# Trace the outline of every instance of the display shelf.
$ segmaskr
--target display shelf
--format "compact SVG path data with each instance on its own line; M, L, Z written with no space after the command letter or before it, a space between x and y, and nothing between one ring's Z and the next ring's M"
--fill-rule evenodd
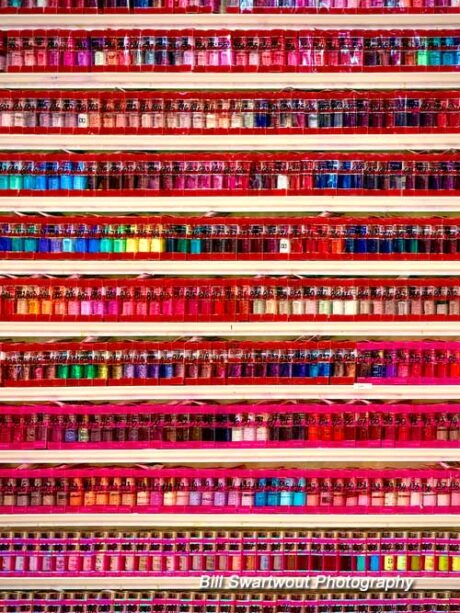
M286 336L320 335L331 336L374 336L377 328L380 336L418 336L422 337L437 336L460 336L460 321L402 321L396 322L364 321L332 322L319 321L275 322L271 321L259 322L181 322L174 321L166 322L100 322L96 321L82 322L39 322L0 322L0 336L15 337L71 337L95 335L100 336L134 337L157 336L185 336L189 335L198 336Z
M23 590L36 589L46 590L79 589L102 589L106 590L141 589L194 589L199 589L200 583L200 577L123 577L36 577L32 578L26 577L0 577L0 589L19 589ZM430 589L435 590L458 589L458 578L454 577L431 578L427 577L420 577L415 579L412 589Z
M277 463L288 462L305 463L328 462L386 462L395 463L460 461L460 449L420 448L406 449L396 448L346 448L342 449L332 448L292 448L288 449L270 448L233 448L183 449L178 447L169 449L87 449L55 450L0 450L0 463L68 463L72 464L89 463L102 463L129 464L141 462L154 463L194 464L199 463L215 463L222 464L240 462L243 456L246 462L273 462Z
M335 260L288 260L284 261L252 260L181 260L160 261L156 260L47 260L34 259L24 260L0 260L0 274L113 274L163 274L186 275L291 275L354 275L358 276L377 275L460 275L460 260L452 261L387 260L387 261L344 260L339 258Z
M404 89L425 88L451 89L460 87L460 72L427 71L421 72L385 72L283 73L252 73L184 72L158 73L150 71L140 72L121 72L29 73L0 73L0 87L25 89L32 88L60 89L65 88L135 88L217 89L279 89L288 88L325 89L345 88L356 89ZM177 143L181 142L181 137L177 137Z
M57 149L102 151L113 150L133 150L177 151L179 138L180 149L190 151L246 151L253 150L262 151L266 150L287 151L298 150L344 151L355 150L366 151L403 149L414 150L441 149L441 150L454 148L459 144L460 134L387 134L352 134L282 135L276 134L252 135L221 135L158 135L73 135L51 134L47 135L29 134L0 134L0 149L5 150L25 149L30 150Z
M112 14L86 15L66 13L62 14L13 14L1 15L1 29L18 28L92 27L96 28L109 27L123 28L136 27L157 27L177 29L183 27L241 28L290 27L360 27L372 28L391 27L426 27L432 29L438 27L454 27L460 25L460 14L456 13L428 14L402 14L396 12L392 14L303 14L299 13L281 14L144 14L140 8L136 14Z
M143 400L193 400L197 399L210 400L235 400L239 399L252 400L273 399L271 400L306 399L354 400L367 399L396 400L458 400L460 396L460 385L442 385L438 386L428 385L385 386L360 383L353 385L256 385L208 385L174 386L159 385L145 386L102 386L88 387L80 386L58 387L16 387L0 388L0 402L47 401L90 401Z
M141 528L146 527L153 529L175 527L212 529L220 527L233 528L264 528L276 526L277 529L290 528L320 529L333 528L377 528L381 529L412 528L452 528L459 524L457 518L450 514L321 514L291 514L191 514L150 514L122 513L112 514L102 513L54 514L44 514L0 515L0 528L37 528L114 526L118 528L129 527Z

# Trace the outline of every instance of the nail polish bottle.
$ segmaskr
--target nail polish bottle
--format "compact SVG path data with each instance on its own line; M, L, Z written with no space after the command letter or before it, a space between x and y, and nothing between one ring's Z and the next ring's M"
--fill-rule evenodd
M255 487L256 483L254 478L247 478L242 481L241 503L241 507L254 507ZM268 499L269 493L267 496L267 504L269 503Z

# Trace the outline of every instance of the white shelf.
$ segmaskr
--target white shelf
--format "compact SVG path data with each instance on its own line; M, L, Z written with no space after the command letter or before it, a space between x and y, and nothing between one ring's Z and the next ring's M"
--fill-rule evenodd
M460 385L414 385L398 386L394 385L384 386L368 384L342 385L210 385L176 386L157 385L147 386L103 386L87 387L83 386L63 387L14 387L0 388L0 402L45 401L91 401L142 400L193 400L197 399L230 400L242 399L249 400L270 399L274 400L303 399L357 400L362 399L405 400L458 400L460 396Z
M48 590L77 589L98 589L109 590L142 589L158 590L167 589L189 589L198 590L200 585L200 577L101 577L97 578L91 577L68 577L55 578L39 577L35 578L23 577L0 577L0 589L19 589L23 590L34 589ZM442 577L438 578L418 577L414 582L412 589L438 590L453 589L458 589L458 577Z
M36 589L46 590L83 589L123 590L128 589L145 589L156 590L169 589L196 590L200 589L200 577L194 577L98 577L69 577L55 578L39 577L35 578L23 577L14 577L8 578L0 577L0 589L19 589L23 590ZM411 589L437 590L458 589L458 577L443 577L437 578L417 577Z
M97 88L145 88L154 89L158 88L193 89L275 89L291 88L324 89L348 88L353 89L386 88L397 89L431 88L447 89L460 88L460 72L434 72L425 71L421 72L306 73L209 73L185 72L157 73L153 72L45 73L0 73L0 88L40 88L53 89L82 87L86 89ZM181 142L182 136L177 136L177 143Z
M0 336L17 337L34 337L113 336L143 337L148 336L252 336L300 336L309 335L340 336L372 336L376 334L376 327L379 336L460 336L460 321L392 322L314 322L222 322L218 323L202 322L94 322L0 322Z
M278 528L316 529L325 528L377 528L381 529L390 528L451 528L459 525L457 517L450 514L340 514L251 514L152 514L121 513L109 514L105 513L53 514L42 514L0 515L0 528L19 528L96 527L106 527L165 528L202 528L206 529L217 528Z
M460 208L460 197L424 197L334 196L250 196L228 197L224 196L198 197L156 197L152 198L139 196L121 197L71 197L67 198L47 197L0 197L0 211L5 213L38 211L49 212L115 212L120 213L161 211L174 213L181 212L214 212L269 213L314 212L326 210L333 212L410 212L414 213L429 212L458 212Z
M33 260L0 260L0 274L64 274L68 275L79 274L129 274L222 275L335 275L339 272L343 275L365 276L370 275L460 275L460 261L425 261L407 260L377 261L338 260L317 261L313 260L270 261L266 260L246 261L213 260L203 261L182 260L172 261L144 260Z
M47 463L51 464L62 463L76 464L85 463L113 463L117 464L150 463L196 464L207 463L231 464L241 462L243 456L245 462L272 463L295 462L301 464L323 462L361 462L384 463L439 462L460 461L460 449L420 448L415 449L383 448L366 449L352 448L341 449L331 448L266 448L262 449L244 448L234 448L182 449L178 447L173 449L93 449L51 450L16 450L0 451L0 463Z
M107 14L96 15L58 14L1 15L1 28L34 28L79 27L94 28L117 27L122 28L137 27L182 28L180 27L243 28L322 27L330 28L339 27L376 28L389 27L408 28L421 27L433 28L440 27L457 27L460 23L460 14L395 14L340 15L328 14L287 14L282 15L230 14L169 14L143 14L141 10L136 14L121 14L117 15Z
M147 135L68 135L0 134L0 148L6 150L25 149L29 150L58 149L103 151L108 150L148 150L177 151L179 142L181 150L194 151L227 151L274 150L281 151L304 150L341 151L358 150L390 150L401 149L417 150L438 149L442 150L456 148L460 141L460 134L363 134L271 135Z

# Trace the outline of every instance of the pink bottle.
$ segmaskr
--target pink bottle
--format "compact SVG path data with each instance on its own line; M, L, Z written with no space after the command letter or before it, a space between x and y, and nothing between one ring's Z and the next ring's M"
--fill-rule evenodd
M436 507L451 507L450 478L439 478L437 480L436 489L437 493L436 500Z
M61 60L61 65L65 68L73 68L75 64L75 59L74 38L72 35L69 35L66 40L62 53Z
M459 508L460 506L460 477L452 477L451 480L451 503L452 507L456 507Z
M411 480L410 491L410 507L416 509L421 508L423 500L422 493L422 487L421 480L416 478Z
M242 482L239 477L234 477L229 487L228 496L228 506L236 508L241 506L241 492Z
M318 507L320 503L320 487L319 480L314 477L309 479L307 487L307 493L306 506L311 507Z
M154 478L152 487L150 493L150 506L155 508L159 508L163 505L163 500L164 478Z

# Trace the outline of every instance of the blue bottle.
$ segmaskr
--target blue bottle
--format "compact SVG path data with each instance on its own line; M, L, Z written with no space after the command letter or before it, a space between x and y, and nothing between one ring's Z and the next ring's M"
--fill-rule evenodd
M75 175L73 178L73 182L71 187L69 189L84 191L88 189L88 177L85 175Z
M38 174L35 179L35 190L38 191L46 191L47 189L47 179L46 175L42 174Z
M356 571L359 572L366 572L367 568L366 560L366 556L364 555L359 555L357 556L356 557Z
M44 237L40 237L38 240L38 245L37 249L38 253L49 253L51 249L50 239Z
M384 254L388 254L392 253L392 249L393 241L391 236L392 230L388 228L383 228L382 236L379 241L380 245L380 253Z
M72 168L72 162L68 161L62 162L59 174L56 174L59 184L59 188L55 188L60 189L64 191L70 191L73 185Z
M50 162L46 164L47 185L46 189L55 191L60 189L60 184L61 177L60 162Z
M172 379L174 376L174 366L171 362L166 364L161 364L160 367L159 377L165 379Z
M50 247L49 252L52 253L62 253L62 239L60 238L50 238Z
M355 242L355 253L360 254L365 254L368 252L367 237L368 228L366 225L362 225L356 227L357 238Z
M302 507L306 505L307 499L307 495L305 490L306 486L306 482L305 478L299 478L296 485L293 495L292 504L297 507Z
M149 364L148 367L148 378L151 379L158 379L160 375L160 365L158 364Z
M263 507L267 505L267 494L266 490L267 486L267 480L264 478L260 478L257 483L257 491L255 492L254 503L255 507Z
M72 185L70 189L83 191L88 189L88 175L86 174L87 170L86 162L81 161L75 162L72 166L72 172L77 174L73 174L72 179Z
M337 189L338 187L338 175L333 173L329 173L325 175L324 175L326 183L324 187L327 189Z
M4 236L0 236L0 252L4 253L12 251L12 239L9 237Z
M392 362L389 363L385 365L384 371L385 375L384 373L385 378L393 378L397 376L397 365L396 361Z
M355 253L355 243L357 239L355 241L355 237L358 231L358 227L354 226L346 226L346 234L344 243L344 247L345 253L351 253L351 254Z
M192 238L190 242L190 253L193 254L201 254L201 239L197 238Z
M454 50L448 50L442 52L442 65L447 66L454 66L455 64L456 54Z
M47 189L50 191L56 191L60 189L61 189L61 180L60 182L61 177L54 175L53 175L48 178L48 184Z
M24 240L24 249L23 247L24 252L29 253L36 253L37 251L37 239L34 237L25 237Z
M380 556L376 554L372 554L370 557L370 569L368 569L372 572L376 572L380 571L380 565L381 567L380 560Z
M280 505L280 492L276 490L278 490L281 481L277 478L273 478L269 480L270 482L269 489L267 495L267 506L276 506L276 507Z
M8 173L9 169L9 162L5 161L6 162L0 162L0 190L8 190L9 188L9 177Z
M319 362L313 361L315 362L310 363L308 376L311 378L316 378L320 376L322 376L321 373L321 366Z
M100 239L95 237L90 237L88 240L88 253L99 253L100 251Z
M165 252L169 253L173 253L177 251L177 239L176 239L172 237L168 237L166 240Z
M75 242L75 253L86 253L88 249L87 239L83 237L76 237Z
M326 361L321 361L319 362L318 363L319 368L319 372L318 377L330 378L332 374L332 365L330 362Z
M15 237L15 236L11 238L11 251L14 252L23 252L24 250L24 239L21 237Z
M379 252L379 241L376 237L375 235L371 234L369 229L368 227L367 242L367 253L376 254Z
M376 364L372 364L371 369L370 376L376 378L381 378L385 376L385 367L383 364L375 363Z
M307 363L296 362L292 364L292 375L293 377L304 378L307 376Z
M338 180L338 188L341 189L351 189L352 187L352 175L339 175Z
M315 174L313 178L313 184L315 189L324 189L326 186L326 181L323 175L321 174Z
M65 253L73 253L74 251L74 239L69 237L64 237L62 241L62 252Z
M289 362L281 362L280 365L279 373L279 377L284 378L289 378L292 376L291 371L291 363Z
M67 174L63 174L59 177L57 177L60 186L53 189L60 189L64 191L71 191L73 188L73 179L71 175Z
M36 179L35 175L31 174L26 174L24 175L23 184L23 189L26 190L35 190L36 188Z
M290 478L285 478L280 494L279 505L282 506L292 506L293 502L293 494L292 489L294 486L294 479Z
M403 237L395 237L392 242L392 252L395 253L399 254L404 253L405 241Z
M430 38L428 42L428 66L440 66L442 61L441 59L442 57L441 51L442 43L442 39L438 37L434 38Z

